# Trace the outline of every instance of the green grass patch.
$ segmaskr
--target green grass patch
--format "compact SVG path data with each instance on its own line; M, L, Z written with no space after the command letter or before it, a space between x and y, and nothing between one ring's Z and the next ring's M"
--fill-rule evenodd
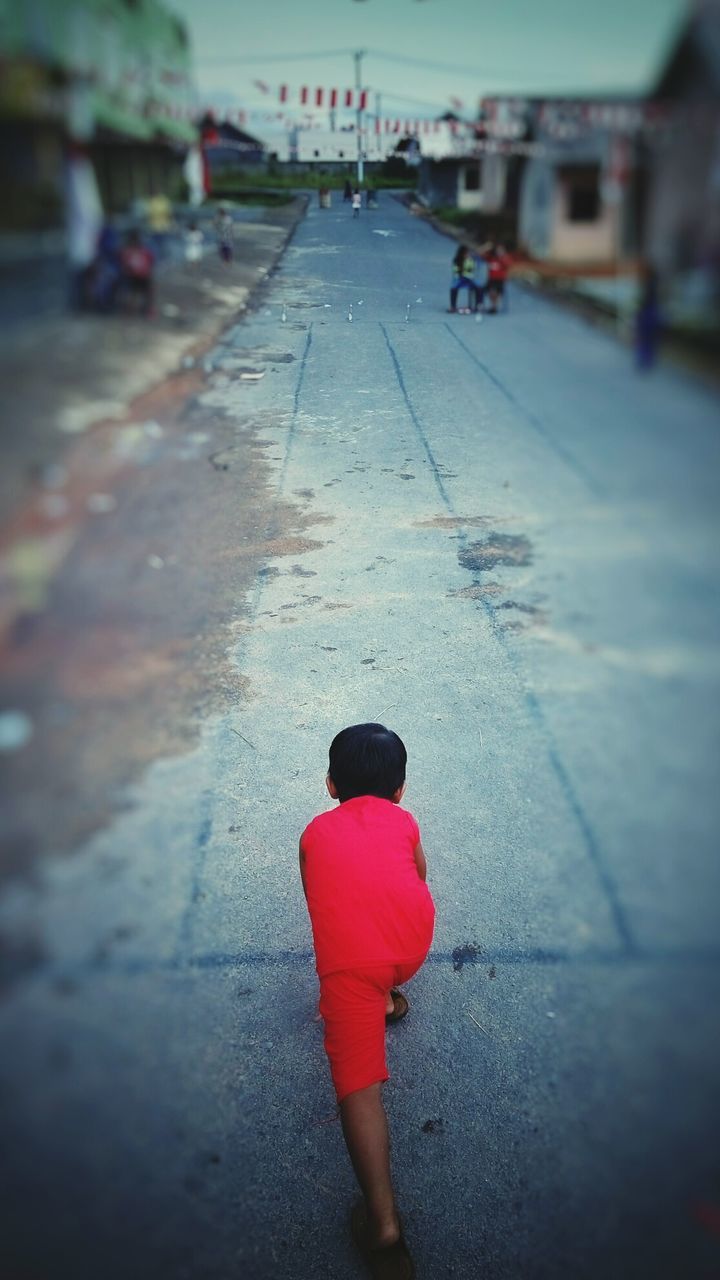
M354 186L356 181L356 172L324 173L314 170L301 172L256 172L239 175L235 173L215 175L213 181L213 197L217 199L220 189L229 198L241 193L257 191L294 191L326 189L343 191L346 180ZM366 169L363 188L371 187L377 189L412 189L415 184L413 176L391 177Z

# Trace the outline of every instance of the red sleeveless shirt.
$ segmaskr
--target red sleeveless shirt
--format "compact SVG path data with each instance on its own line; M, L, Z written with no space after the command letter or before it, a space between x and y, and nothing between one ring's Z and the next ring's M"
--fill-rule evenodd
M420 838L418 825L410 813L390 801L372 796L362 796L340 803L336 808L317 816L304 831L300 841L305 857L305 882L319 977L351 967L410 962L426 954L432 939L435 910L428 886L419 878L413 854Z

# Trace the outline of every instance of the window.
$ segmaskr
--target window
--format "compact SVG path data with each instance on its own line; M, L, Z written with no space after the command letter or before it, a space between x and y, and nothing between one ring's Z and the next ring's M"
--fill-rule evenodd
M479 163L465 167L464 172L464 186L466 191L480 191L480 168Z
M561 171L566 193L566 216L570 222L592 222L598 219L600 212L600 168L596 165L567 167Z

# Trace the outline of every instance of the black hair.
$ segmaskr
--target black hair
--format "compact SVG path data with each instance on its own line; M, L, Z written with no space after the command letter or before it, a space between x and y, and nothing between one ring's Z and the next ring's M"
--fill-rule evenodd
M367 723L346 727L334 738L329 751L329 775L342 801L365 795L371 795L390 800L405 781L407 754L405 746L397 734L378 723Z
M467 247L463 244L461 244L456 253L453 260L454 265L460 270L462 270L466 256L468 252Z

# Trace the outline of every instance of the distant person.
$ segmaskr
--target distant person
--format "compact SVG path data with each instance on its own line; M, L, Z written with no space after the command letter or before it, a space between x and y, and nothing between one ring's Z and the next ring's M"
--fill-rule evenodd
M349 180L346 180L344 186L343 201L347 202L352 200L353 189Z
M171 202L165 193L156 193L150 197L147 203L147 217L154 251L158 261L162 261L167 255L168 243L173 219Z
M488 271L487 293L488 297L490 314L496 314L498 310L498 304L502 300L507 310L507 296L506 287L508 274L511 263L511 259L504 245L500 243L490 242L484 256Z
M450 292L450 305L449 309L450 313L469 314L477 310L478 296L475 279L476 265L475 258L471 250L465 245L461 243L453 259L452 266L452 280ZM460 289L467 289L469 306L457 309L458 297Z
M235 231L232 217L225 206L220 205L214 220L214 226L218 241L219 254L223 262L229 263L233 260Z
M362 205L362 199L360 191L356 188L353 192L351 202L352 203L353 217L355 218L359 217L360 212Z
M639 370L648 371L653 367L656 361L662 326L657 273L653 267L645 266L643 270L641 290L635 320L635 363Z
M380 1088L389 1077L385 1053L385 1030L408 1014L409 1004L399 985L409 980L423 964L432 942L435 910L426 881L426 863L417 822L400 804L405 787L407 752L400 738L380 724L368 723L345 727L331 743L326 788L339 807L319 814L306 828L300 840L300 870L312 927L326 1050L339 1107L344 1138L363 1197L352 1210L351 1227L355 1241L373 1276L412 1280L414 1267L403 1236L391 1179L388 1126Z
M198 226L196 221L192 221L185 232L184 241L185 257L187 262L198 262L202 257L203 251L204 235L202 231Z
M123 291L133 302L138 301L142 306L143 314L150 318L154 312L154 272L155 260L152 251L142 243L138 230L134 229L128 232L125 245L120 251L121 285Z
M118 232L109 219L103 225L99 238L93 276L92 288L94 305L101 312L108 313L114 309L122 277L121 252L121 244Z
M66 160L64 189L68 263L70 274L69 304L73 310L81 310L92 305L92 282L99 238L103 223L103 209L93 165L80 146L73 144L69 146Z

